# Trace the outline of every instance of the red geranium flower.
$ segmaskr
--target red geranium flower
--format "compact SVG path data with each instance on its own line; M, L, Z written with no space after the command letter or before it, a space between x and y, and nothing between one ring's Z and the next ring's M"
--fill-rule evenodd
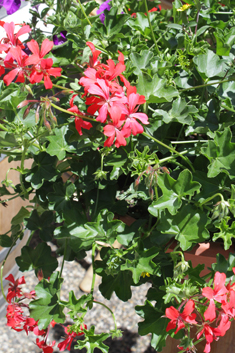
M69 352L70 351L72 342L75 338L84 334L83 330L86 329L87 329L87 325L80 325L80 328L81 332L77 333L73 332L70 332L70 326L65 327L65 331L67 335L67 338L63 341L58 344L58 347L60 351L64 351L66 348Z
M22 296L21 288L18 286L26 283L23 275L20 279L15 280L12 274L9 275L9 276L5 278L7 280L11 282L12 282L12 284L10 283L9 285L7 297L6 297L8 302L11 302L12 299L16 297L18 297L18 298Z
M194 301L190 299L186 304L184 309L182 313L180 313L177 309L172 306L171 307L166 309L166 313L165 314L167 318L171 319L171 320L168 324L166 329L167 333L168 331L177 327L175 334L181 329L185 327L185 323L196 324L198 323L195 321L196 315L195 313L192 314L193 311L195 307L195 305Z

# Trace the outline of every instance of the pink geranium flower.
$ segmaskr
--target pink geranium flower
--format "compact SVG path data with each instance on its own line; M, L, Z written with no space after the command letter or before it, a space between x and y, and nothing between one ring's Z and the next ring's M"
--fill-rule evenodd
M226 277L225 273L221 273L217 271L215 274L214 279L214 289L210 288L212 287L207 287L203 288L202 293L202 295L210 300L210 303L208 308L207 309L204 314L205 319L211 321L211 322L216 318L215 305L215 301L222 303L226 301L226 299L228 291L226 287L225 286Z

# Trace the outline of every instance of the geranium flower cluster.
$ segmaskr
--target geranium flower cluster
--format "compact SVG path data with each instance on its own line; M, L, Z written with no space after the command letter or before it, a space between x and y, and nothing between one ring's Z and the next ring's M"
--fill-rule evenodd
M28 332L33 332L37 336L41 336L41 338L37 337L35 343L44 353L52 353L56 342L56 340L49 344L47 342L50 326L54 327L56 323L53 319L49 326L44 330L40 330L38 326L38 322L24 312L29 309L29 305L24 302L25 299L36 299L36 294L34 290L29 293L22 292L21 285L26 284L24 276L17 280L16 281L11 273L6 279L10 282L6 298L8 303L6 316L7 320L7 326L11 327L14 330L19 332L24 330L28 336ZM79 328L77 333L73 331L73 326L69 326L65 327L66 336L64 340L58 344L59 351L63 351L66 349L70 350L71 344L75 338L84 334L83 330L88 328L85 324L81 324Z
M184 301L179 307L178 310L172 306L165 311L165 316L170 319L166 329L167 332L176 328L175 333L184 328L186 329L186 334L188 337L188 328L195 327L197 328L197 333L196 337L198 341L202 336L206 341L204 352L209 353L211 349L211 344L214 340L217 341L220 337L224 336L226 332L231 326L231 321L235 319L235 283L231 283L231 281L225 286L226 278L226 273L215 272L214 280L211 287L206 287L202 289L202 293ZM195 347L192 345L188 347L178 347L181 349L185 349L191 352L195 352ZM233 269L235 275L235 266ZM183 312L180 311L184 307Z
M22 43L19 38L22 35L30 32L31 30L30 26L23 24L15 35L15 25L12 21L10 24L0 20L0 25L6 30L6 37L1 39L0 44L0 54L4 53L4 57L1 59L0 72L0 76L4 74L7 69L7 74L3 77L4 84L9 85L16 77L16 82L25 82L26 77L31 84L38 83L43 79L46 90L52 88L52 83L50 77L51 76L57 77L61 75L62 68L52 68L53 60L50 58L44 58L51 50L54 44L52 40L46 39L43 41L40 50L38 43L33 39L27 43L27 47L32 53L32 55L27 55L25 51L24 52L25 47Z
M101 63L99 59L100 51L95 49L94 43L86 42L92 53L89 60L89 65L79 82L84 88L84 95L86 98L87 112L92 115L96 115L96 120L104 124L103 134L108 137L103 146L110 147L114 142L116 147L125 146L127 138L132 134L134 136L145 131L139 121L143 124L148 124L148 116L144 113L137 112L140 105L145 104L145 97L138 94L136 88L131 85L122 74L126 67L124 63L124 58L123 54L119 52L118 62L116 65L112 59L108 59L106 64ZM82 128L89 129L92 127L91 123L83 120L82 117L76 117L75 122L76 128L80 135L82 135ZM67 110L83 115L74 104L75 94L70 101L70 108ZM119 84L121 80L123 85Z

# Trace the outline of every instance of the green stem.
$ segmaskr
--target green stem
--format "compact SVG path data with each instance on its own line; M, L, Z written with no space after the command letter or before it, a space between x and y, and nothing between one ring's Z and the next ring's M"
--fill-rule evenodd
M115 316L112 310L104 304L100 302L95 300L94 303L101 305L107 309L111 314L113 318L115 327L115 331L117 331L117 325L116 321Z
M143 132L143 134L144 136L153 140L159 144L166 148L170 151L175 154L181 158L189 165L193 172L195 172L195 170L192 164L187 157L183 156L184 155L180 153L173 148L169 146L157 139L150 135L145 132Z
M214 85L219 84L226 82L234 81L234 78L230 78L230 79L219 81L211 83L206 84L204 85L200 85L192 87L191 87L184 89L178 90L181 92L187 91L189 90L201 88Z
M8 129L6 127L1 124L0 125L0 129L5 130L3 131L8 131Z
M208 140L190 140L186 141L171 141L171 144L181 144L196 143L201 142L205 143L203 142L208 142Z
M221 106L223 108L234 113L235 113L235 110L229 107L222 103Z
M72 91L73 90L66 87L61 86L56 84L53 84L53 87L58 88L64 90Z
M59 110L72 116L76 116L80 118L88 120L94 122L96 122L96 120L92 118L78 114L74 113L55 105L56 104L51 103L51 106L58 110Z
M68 240L66 237L65 242L64 254L61 266L60 275L60 277L62 277L62 273L64 265L66 253L67 251L67 244Z
M197 205L201 207L203 205L210 201L216 197L220 197L222 202L223 201L224 201L223 195L221 193L217 193L212 196L208 198L201 203L199 204L198 202Z
M24 195L24 192L22 192L16 195L11 198L3 200L0 201L0 204L9 202L9 201L21 196ZM26 190L27 193L32 190L32 187L31 187Z
M160 51L156 40L152 26L149 15L147 3L147 0L144 0L146 12L149 24L150 29L151 31L153 40L155 44L156 50L158 55L160 56Z
M81 3L80 0L77 0L78 4L79 3L81 10L83 14L90 26L92 26L92 24L87 16Z
M95 279L96 275L94 270L95 260L95 256L96 246L97 246L95 242L92 245L92 266L93 272L92 281L91 288L91 292L90 292L93 297L93 295L95 284Z
M7 300L4 292L3 281L3 271L5 263L12 249L15 246L17 238L16 236L15 242L14 240L10 248L9 249L7 254L3 262L2 262L0 274L1 288L2 294L6 302L7 302Z
M24 197L27 198L28 198L28 193L24 185L23 180L23 173L22 173L24 170L25 153L26 147L25 149L26 145L25 147L25 142L23 141L22 149L21 164L20 181L21 186L23 193Z

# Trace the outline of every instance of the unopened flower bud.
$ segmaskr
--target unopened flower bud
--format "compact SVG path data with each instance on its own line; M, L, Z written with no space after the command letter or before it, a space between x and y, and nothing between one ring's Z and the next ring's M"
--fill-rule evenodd
M27 107L28 108L24 111L23 118L24 119L25 119L29 113L31 108L31 106Z
M40 117L39 112L40 106L38 106L35 114L35 122L38 123Z
M24 107L24 106L28 105L30 101L29 100L26 100L22 101L22 102L18 104L17 108L19 109Z
M213 212L211 219L213 220L217 218L220 220L227 216L229 212L229 208L230 206L229 202L225 201L226 200L222 200L215 204Z
M33 97L34 95L32 91L30 86L29 85L25 85L25 88Z

